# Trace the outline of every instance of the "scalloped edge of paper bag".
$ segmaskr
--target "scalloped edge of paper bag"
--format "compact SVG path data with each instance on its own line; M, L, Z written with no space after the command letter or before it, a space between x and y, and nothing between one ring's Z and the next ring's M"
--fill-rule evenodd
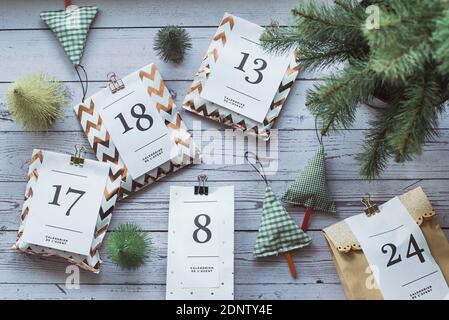
M400 196L399 199L419 226L426 220L428 220L437 215L426 195L421 187L418 187ZM361 247L359 243L349 227L344 220L343 220L323 230L327 237L337 250L341 252L348 252L351 250L361 250Z

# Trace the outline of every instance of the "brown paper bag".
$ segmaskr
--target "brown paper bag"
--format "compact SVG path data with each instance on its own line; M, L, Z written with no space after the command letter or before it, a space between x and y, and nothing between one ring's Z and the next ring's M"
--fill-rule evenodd
M368 264L367 260L361 249L360 245L345 221L341 221L323 230L326 239L333 259L343 287L348 299L356 300L369 299L384 299L380 290L379 290ZM444 276L445 280L449 283L449 244L441 228L438 223L435 211L421 187L419 187L398 197L420 227L426 239L432 255L439 266Z

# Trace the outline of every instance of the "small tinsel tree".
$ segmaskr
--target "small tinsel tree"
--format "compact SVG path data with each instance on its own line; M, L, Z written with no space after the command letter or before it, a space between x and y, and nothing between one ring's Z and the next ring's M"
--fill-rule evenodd
M138 225L127 223L118 226L108 237L106 243L106 250L109 257L115 264L125 269L133 270L139 268L147 259L151 243L147 234L139 229Z
M363 151L357 157L362 163L361 174L369 178L374 178L384 169L392 156L398 162L409 160L421 153L423 143L436 136L439 117L445 110L449 94L449 2L445 0L335 0L333 6L312 1L302 4L291 10L297 22L295 26L284 28L274 25L268 28L261 38L264 47L275 52L281 52L292 47L298 48L302 70L320 69L340 62L344 67L309 91L306 103L311 112L319 118L322 133L326 134L332 129L349 128L354 121L357 107L362 103L377 97L388 105L378 111L378 118L371 123L372 127L367 135Z
M24 128L35 130L47 130L53 123L55 119L61 115L61 108L68 103L69 95L66 87L52 77L44 74L31 74L18 80L11 85L7 93L7 102L9 110L13 118L22 124Z
M157 53L165 62L170 61L177 63L180 63L184 58L186 51L190 49L192 45L191 42L191 38L185 29L175 26L168 26L161 29L157 32L156 38L154 44L154 49Z

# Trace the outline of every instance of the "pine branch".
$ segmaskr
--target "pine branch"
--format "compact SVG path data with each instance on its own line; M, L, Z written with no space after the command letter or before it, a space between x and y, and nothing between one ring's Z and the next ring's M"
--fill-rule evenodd
M405 160L411 160L414 155L422 153L422 145L427 139L432 139L437 135L438 117L444 109L442 106L443 100L438 84L432 79L430 75L426 75L426 77L409 85L405 90L397 111L393 116L394 124L390 139L391 146L396 154L396 161L401 162Z
M368 134L366 135L363 147L363 151L356 156L356 160L360 162L360 168L359 173L364 177L371 180L379 176L382 171L386 168L389 159L393 153L390 147L387 139L392 126L391 115L391 110L385 110L378 120L370 122L371 128Z
M322 134L325 135L332 129L336 129L347 128L351 126L355 118L355 112L360 102L369 99L376 86L377 79L374 73L367 68L367 64L362 61L353 61L348 66L337 75L329 78L322 84L315 85L313 89L308 91L306 104L309 109L320 121Z
M445 75L449 75L449 8L443 12L445 13L436 21L436 28L432 35L432 41L435 46L435 59L440 63L438 71Z
M350 13L352 13L353 9L353 6L345 0L334 0L334 4L341 7L342 8L346 11Z
M385 51L377 51L373 52L370 63L370 68L375 71L378 75L383 77L385 81L392 83L398 81L407 82L407 79L412 76L425 71L425 65L431 61L432 49L430 41L427 36L423 36L422 38L418 39L416 43L410 45L410 47L395 51L391 48L387 54Z
M266 29L266 32L262 35L261 40L267 50L272 52L279 53L287 51L292 47L292 43L296 43L299 50L298 62L299 62L303 71L310 70L317 70L325 68L335 64L344 62L351 58L353 58L365 55L365 53L359 52L360 48L356 48L351 45L350 46L344 43L335 43L330 40L326 43L322 43L319 45L313 42L312 43L302 39L295 28L281 28L272 25Z
M299 51L299 61L303 69L314 70L343 62L343 69L308 91L306 105L319 121L322 133L326 134L333 129L347 128L352 125L359 105L373 96L379 97L390 106L379 115L379 119L371 123L372 128L367 135L364 149L357 157L362 163L361 174L369 178L377 177L393 156L400 161L409 160L421 152L423 143L437 135L438 116L447 108L449 94L449 0L335 0L333 6L312 2L302 3L292 11L296 19L295 25L289 28L269 27L262 37L261 42L270 51L280 52L294 48ZM379 29L372 28L372 21L376 21L376 10L366 14L364 9L373 4L379 8Z
M365 41L360 26L365 17L363 9L355 0L344 0L345 6L337 6L331 7L313 2L303 3L291 11L296 17L296 25L288 28L281 28L275 24L271 25L261 37L261 42L264 48L272 52L281 53L294 48L298 50L301 56L306 57L303 69L307 69L320 68L336 62L346 61L347 59L366 55L368 51L367 45L360 45ZM350 7L354 10L348 11ZM316 62L311 61L316 58Z
M370 59L371 68L375 71L387 81L391 83L398 81L406 82L408 78L424 71L425 65L431 62L433 50L430 37L435 26L434 17L440 14L442 7L440 1L418 0L398 0L390 3L380 5L380 24L379 29L368 30L366 26L364 28L364 34L369 44L371 50Z

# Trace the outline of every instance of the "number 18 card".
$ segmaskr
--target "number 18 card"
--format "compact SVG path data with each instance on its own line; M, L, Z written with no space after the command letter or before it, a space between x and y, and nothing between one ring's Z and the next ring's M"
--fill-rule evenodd
M154 64L150 64L130 74L122 79L115 77L111 77L107 87L99 91L74 108L78 118L99 161L112 162L125 168L120 197L124 197L199 159L199 153L192 139L162 78Z

